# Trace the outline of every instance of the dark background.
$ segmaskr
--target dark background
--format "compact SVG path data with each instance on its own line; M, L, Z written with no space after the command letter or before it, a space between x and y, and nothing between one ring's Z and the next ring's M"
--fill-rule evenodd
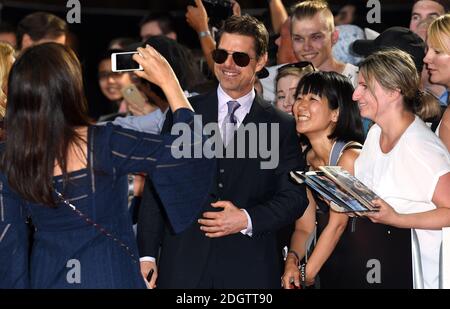
M82 6L91 7L99 7L122 8L144 9L173 10L182 9L185 7L189 0L167 0L165 1L153 0L80 0ZM240 0L238 1L242 8L264 8L268 5L266 0ZM54 4L59 5L62 3L64 4L68 1L60 0L42 0L38 1L32 0L16 0L14 1L0 1L0 3L34 3L38 2L42 4ZM413 1L407 0L381 0L382 4L403 4L410 3ZM327 2L333 5L337 5L346 1L342 0L330 0ZM296 2L295 0L283 0L284 5L290 5ZM361 3L367 3L367 0L360 0Z
M165 10L170 11L175 20L175 24L179 39L181 43L191 48L200 48L196 33L186 24L184 15L187 5L191 0L110 0L81 0L81 24L72 24L68 27L78 41L77 52L82 62L84 71L86 88L92 116L97 117L99 113L103 113L108 109L99 90L97 80L97 64L99 55L105 50L109 41L117 37L139 37L139 22L144 15L151 10ZM67 0L26 0L4 1L0 0L0 20L16 25L21 18L34 11L47 11L66 19L66 15L69 10L66 6ZM380 31L391 26L408 26L412 1L398 0L381 0L381 24L373 24L369 25L373 30ZM270 18L268 14L266 0L238 0L244 13L248 13L262 19L268 28L270 24ZM333 10L337 10L345 1L329 1ZM294 4L296 0L284 0L283 3L287 6ZM365 9L362 15L366 15L369 9ZM361 0L362 5L368 2Z

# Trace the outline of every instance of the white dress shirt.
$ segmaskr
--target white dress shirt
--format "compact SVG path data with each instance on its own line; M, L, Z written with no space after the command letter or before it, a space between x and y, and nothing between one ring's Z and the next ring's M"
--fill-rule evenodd
M227 94L225 92L219 84L217 91L218 101L218 126L221 131L224 120L228 113L228 107L227 102L232 101L236 101L241 105L234 113L237 123L237 130L241 124L246 116L250 111L251 107L256 96L255 90L253 89L245 95L237 99L233 99ZM245 209L241 209L246 215L248 224L246 229L241 230L241 233L245 235L252 236L252 222L250 217L248 213ZM223 135L223 132L220 133Z

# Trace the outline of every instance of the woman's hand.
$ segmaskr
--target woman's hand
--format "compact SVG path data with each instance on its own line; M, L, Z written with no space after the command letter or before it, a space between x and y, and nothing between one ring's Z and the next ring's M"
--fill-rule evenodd
M139 77L143 78L160 87L163 91L169 105L173 113L174 112L181 108L193 109L180 86L177 78L171 67L164 57L157 52L153 47L148 45L144 48L138 48L139 54L134 54L132 58L143 67L143 71L135 71L135 74Z
M286 260L285 265L285 270L283 275L281 279L282 279L282 287L285 289L291 289L300 288L300 272L298 268L298 266L296 262L296 259L292 259L288 257Z
M133 59L141 65L144 71L135 71L135 74L139 77L143 78L159 86L164 90L166 87L175 83L179 85L176 76L171 67L164 57L153 48L147 44L145 48L138 48L137 50L140 54L134 54Z
M400 215L387 203L383 200L381 199L377 199L371 202L380 210L377 212L372 212L365 214L371 221L375 223L379 223L394 226L396 226L398 222L399 218Z

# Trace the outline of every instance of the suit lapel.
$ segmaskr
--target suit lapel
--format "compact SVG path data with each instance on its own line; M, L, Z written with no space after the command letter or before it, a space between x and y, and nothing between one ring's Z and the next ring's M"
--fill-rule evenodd
M162 128L161 133L170 133L171 128L173 124L173 114L170 109L169 109L166 114L166 117Z
M266 110L270 108L271 104L267 102L262 99L257 95L254 100L252 105L250 111L243 120L242 124L246 125L244 124L254 123L256 124L262 122L267 122L268 120Z
M218 102L217 91L212 91L205 95L205 97L198 101L194 100L192 104L194 109L196 113L202 115L203 125L214 122L217 123L218 119Z

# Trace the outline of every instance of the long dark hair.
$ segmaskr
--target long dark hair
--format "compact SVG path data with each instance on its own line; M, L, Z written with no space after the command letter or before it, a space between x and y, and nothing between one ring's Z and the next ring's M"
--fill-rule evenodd
M87 104L84 94L80 63L72 50L62 45L54 43L47 43L27 49L14 64L10 73L8 85L8 106L6 116L6 145L0 161L2 172L7 176L10 187L14 190L23 198L31 202L54 206L52 177L54 173L55 162L59 165L64 177L67 181L67 161L69 147L74 145L81 147L85 142L76 131L76 127L89 125L87 114Z
M352 96L354 89L352 83L347 77L335 72L329 72L316 71L307 74L300 80L295 93L296 99L299 94L304 95L310 93L317 95L321 97L327 98L329 107L332 110L340 109L337 123L333 131L327 138L334 139L346 142L353 141L363 143L364 139L361 117L357 103L353 101Z

